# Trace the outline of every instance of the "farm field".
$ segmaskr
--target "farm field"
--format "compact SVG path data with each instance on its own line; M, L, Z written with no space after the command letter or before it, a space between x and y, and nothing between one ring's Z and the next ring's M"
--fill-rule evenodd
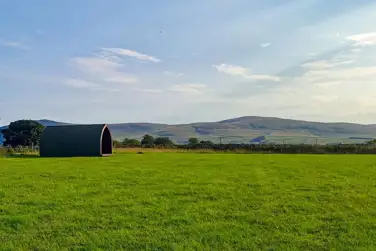
M143 155L132 153L122 153L106 158L0 158L0 250L301 250L376 250L376 156L368 155L276 155L171 153L148 152Z

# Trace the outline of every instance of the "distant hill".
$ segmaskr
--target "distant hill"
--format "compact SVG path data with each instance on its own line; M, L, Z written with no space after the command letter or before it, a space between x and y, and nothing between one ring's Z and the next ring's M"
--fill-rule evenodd
M109 125L114 138L120 140L124 138L136 138L141 139L143 135L147 133L157 137L160 136L169 137L174 141L178 143L184 143L191 137L196 137L203 140L212 140L213 142L236 143L293 143L297 144L302 143L348 143L363 142L376 137L376 125L365 125L350 123L333 123L313 122L297 120L268 117L248 116L246 117L234 118L216 122L210 122L170 125L168 124L144 123L122 123ZM40 123L46 126L52 126L66 124L65 123L48 120L39 120Z
M270 142L301 143L346 143L363 142L376 137L376 125L366 125L347 123L331 123L313 122L278 118L268 117L248 116L215 122L211 122L171 125L163 124L141 123L129 123L109 125L112 132L115 138L133 137L140 138L146 133L156 136L165 136L169 137L176 142L186 142L189 137L196 137L205 140L211 140L215 142L219 142L221 137L222 143L266 143Z

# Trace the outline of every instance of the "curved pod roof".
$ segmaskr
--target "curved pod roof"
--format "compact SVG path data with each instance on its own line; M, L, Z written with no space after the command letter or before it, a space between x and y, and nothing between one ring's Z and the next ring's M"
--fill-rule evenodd
M106 156L112 154L112 139L110 131L106 124L98 124L96 125L74 125L52 126L46 127L43 132L40 143L40 157L64 157L87 156Z

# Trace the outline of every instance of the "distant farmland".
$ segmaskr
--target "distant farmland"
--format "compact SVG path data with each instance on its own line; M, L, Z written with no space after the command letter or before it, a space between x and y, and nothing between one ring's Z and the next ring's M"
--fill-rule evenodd
M294 144L307 144L316 143L316 139L312 139L318 136L320 144L351 143L361 143L370 139L376 138L376 125L366 125L346 123L325 123L266 117L249 116L214 122L179 124L174 125L153 123L128 123L110 124L109 126L115 139L120 140L127 138L132 138L141 139L146 133L158 137L168 137L176 143L186 143L190 137L196 137L202 140L209 140L219 144L221 138L224 143L250 143L253 139L263 136L267 138L264 143L280 141L282 143L284 139ZM47 120L39 120L44 125L60 125L64 123Z

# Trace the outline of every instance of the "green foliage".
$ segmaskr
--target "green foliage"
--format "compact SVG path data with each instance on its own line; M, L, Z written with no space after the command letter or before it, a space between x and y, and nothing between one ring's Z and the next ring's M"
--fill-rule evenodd
M371 140L365 143L368 145L371 145L376 146L376 138L375 140Z
M4 139L3 145L6 146L16 147L19 146L27 146L38 145L44 128L44 126L37 122L32 120L21 120L10 123L9 128L1 130L5 140Z
M167 137L157 137L154 141L154 145L156 146L169 147L173 147L174 145L174 143Z
M199 145L199 139L194 137L192 137L188 139L188 146L193 148Z
M214 147L214 143L211 141L200 141L200 147L203 148L212 148Z
M110 158L34 159L0 159L0 226L1 250L376 250L375 212L376 208L376 180L375 155L253 155L231 154L149 153L144 155L128 154L119 154Z
M122 142L122 146L125 147L140 147L141 145L140 141L136 139L125 138Z
M0 147L0 157L13 157L32 156L37 156L37 149L31 147L19 145L19 146L12 148L14 147Z
M274 153L297 154L334 154L376 154L376 146L371 144L351 144L329 145L285 145L261 144L257 145L253 144L214 144L209 141L201 141L198 146L192 147L189 144L185 145L177 145L177 149L197 149L201 148L206 149L211 149L215 151L239 151L251 153Z
M118 148L120 148L122 145L122 143L116 140L113 140L113 147Z
M190 138L187 144L183 145L176 145L167 137L158 137L154 139L151 135L146 134L140 143L137 139L124 139L121 146L114 146L117 147L141 147L139 146L150 148L154 147L161 148L196 149L211 149L215 151L226 151L256 153L275 153L298 154L302 153L307 154L322 154L326 153L328 154L332 153L341 154L376 154L376 141L371 141L365 144L350 144L328 145L316 145L302 144L298 145L294 144L224 144L216 144L211 141L200 140L196 138Z
M144 135L142 140L141 141L141 146L144 147L153 147L154 145L154 137L148 134Z
M0 146L0 157L3 157L7 155L7 153L6 148Z

